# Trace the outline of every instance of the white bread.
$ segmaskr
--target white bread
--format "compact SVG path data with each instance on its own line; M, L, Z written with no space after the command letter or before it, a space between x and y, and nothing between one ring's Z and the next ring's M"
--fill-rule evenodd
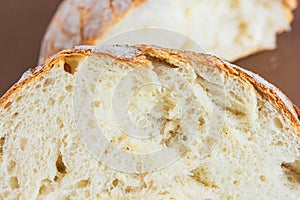
M132 45L141 43L185 50L198 50L194 45L190 46L187 41L180 39L175 33L182 34L193 41L200 46L207 52L218 56L226 60L233 61L253 53L266 49L274 49L276 46L276 34L290 30L290 24L293 19L293 10L297 4L296 0L218 0L103 0L91 0L87 1L77 0L65 0L60 6L54 16L44 36L40 52L40 63L44 61L47 57L65 48L72 48L77 45L99 45L119 34L123 34L122 38L114 39L104 44L127 44ZM175 35L169 36L165 35L161 32L145 30L138 32L125 33L128 31L139 30L144 28L152 28L173 31Z
M0 99L0 199L171 199L291 199L295 200L300 198L300 112L281 91L257 75L221 60L214 56L143 45L133 47L123 46L99 47L78 47L73 50L65 50L47 60L44 65L29 71ZM129 154L152 152L163 145L170 147L174 143L186 144L180 158L171 163L164 162L168 157L149 160L148 164L163 163L160 169L153 168L148 170L146 165L134 166L135 162L114 164L122 159L118 154L111 163L99 161L94 151L97 147L86 145L84 137L88 136L91 143L98 140L87 135L93 128L93 124L87 124L82 134L79 123L89 122L94 116L111 145L119 147ZM112 96L117 89L122 86L126 88L124 96L131 93L131 99L128 103L128 113L133 122L139 125L150 127L165 122L161 129L161 133L145 140L136 139L125 134L117 128L111 112L110 103L119 99ZM137 94L121 81L131 70L136 76L131 82L141 87ZM169 80L165 73L170 75L169 91L147 83L165 83ZM88 101L89 91L94 99L86 105L93 105L94 113L85 107L84 100ZM81 96L76 92L83 84L86 88L81 103L77 101ZM178 109L180 93L184 101L183 109ZM76 118L78 110L83 112L85 118ZM184 117L186 123L178 124ZM196 119L188 118L196 115ZM99 76L99 70L104 72ZM123 115L115 111L116 115Z

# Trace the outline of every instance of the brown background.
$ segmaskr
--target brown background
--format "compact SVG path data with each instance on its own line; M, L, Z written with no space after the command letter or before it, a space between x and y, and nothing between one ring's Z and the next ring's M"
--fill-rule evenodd
M0 70L0 96L15 82L16 82L25 70L36 65L37 61L40 44L41 39L50 20L56 8L62 0L0 0L0 57L1 61ZM300 7L295 12L295 20L293 24L293 31L279 36L278 43L278 49L274 51L266 51L241 60L235 63L261 75L265 78L279 87L291 98L294 103L300 106L300 78Z

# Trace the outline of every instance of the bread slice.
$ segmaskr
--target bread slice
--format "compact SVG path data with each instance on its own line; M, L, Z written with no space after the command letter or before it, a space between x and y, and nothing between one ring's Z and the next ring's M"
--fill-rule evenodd
M266 49L274 49L276 46L276 34L281 32L290 30L290 24L293 18L292 10L297 6L297 0L249 0L245 1L239 0L162 0L91 0L87 1L75 0L65 0L60 6L54 16L44 36L40 52L40 64L49 56L65 48L72 48L76 45L99 45L109 40L107 44L129 44L131 45L143 43L185 50L199 50L194 45L190 45L189 40L200 46L207 52L218 56L229 61L233 61L253 53ZM120 33L124 36L115 38L113 36L119 36ZM179 35L187 37L183 40ZM165 32L174 32L170 35ZM154 28L154 30L146 28Z
M300 199L300 112L281 91L257 75L221 60L215 56L143 45L136 46L106 46L100 47L82 46L72 50L64 50L46 61L44 65L28 71L0 100L0 199L246 199Z

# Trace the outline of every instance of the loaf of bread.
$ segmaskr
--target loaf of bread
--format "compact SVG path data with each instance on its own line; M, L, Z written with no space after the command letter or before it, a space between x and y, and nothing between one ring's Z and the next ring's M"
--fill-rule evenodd
M105 46L99 47L81 46L71 50L64 50L46 61L44 65L28 71L0 100L0 199L174 199L242 199L300 199L300 111L281 91L257 75L210 55L143 45L134 46Z
M199 50L185 40L190 39L200 46L207 52L218 56L226 60L233 61L253 53L266 49L274 49L276 46L276 34L290 30L290 24L293 18L292 10L296 7L297 1L292 0L200 0L86 0L64 0L55 14L47 30L42 43L40 53L40 64L49 56L65 48L72 48L77 45L97 45L102 44L109 40L107 44L128 44L132 45L142 43L186 50ZM120 34L126 34L121 38L113 39ZM185 39L178 38L178 34L188 37ZM171 31L175 34L164 34L164 31Z

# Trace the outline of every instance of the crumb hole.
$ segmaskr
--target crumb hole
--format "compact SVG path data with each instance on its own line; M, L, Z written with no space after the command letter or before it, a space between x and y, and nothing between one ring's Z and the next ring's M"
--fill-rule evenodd
M279 140L276 144L276 146L281 147L285 144L284 143L280 141Z
M184 135L183 137L183 141L187 141L188 137L187 139L187 136Z
M21 138L20 141L20 146L21 150L23 150L24 152L24 150L27 145L27 139L25 138Z
M35 105L39 105L40 104L40 100L38 99L37 98L34 102Z
M211 182L209 178L208 172L206 171L208 170L201 166L198 167L191 171L192 175L191 178L200 184L205 186L206 187L210 187L214 186L214 183Z
M185 88L185 84L180 84L179 89L183 90Z
M47 87L53 83L53 79L51 78L47 78L44 82L43 87Z
M10 174L11 173L15 170L16 164L16 162L15 161L11 161L8 163L8 167L7 170Z
M10 180L10 185L13 190L18 189L20 187L18 181L17 177L11 177Z
M65 90L68 92L73 92L74 88L72 85L69 85L65 87Z
M18 96L16 99L16 102L19 102L22 98L22 96Z
M39 190L39 195L44 194L48 193L47 192L47 189L45 185L42 185Z
M97 108L101 107L100 106L100 102L99 101L95 101L94 103L93 101L93 106Z
M58 102L60 106L63 102L65 98L64 96L60 96Z
M4 109L8 109L12 104L12 102L9 102L5 104Z
M75 187L78 188L84 188L88 187L88 186L90 182L89 180L81 180L83 181L79 181L76 185Z
M3 196L6 198L11 194L7 191L5 192L4 192Z
M54 106L55 101L52 97L50 98L49 98L48 102L50 106Z
M39 195L45 195L50 193L51 191L51 187L49 187L51 182L49 179L44 179L46 180L42 180L41 185L39 191Z
M205 121L203 117L200 117L198 120L200 126L204 125L205 123Z
M17 112L15 112L12 117L15 118L20 114Z
M86 190L84 193L85 198L89 198L90 197L90 193L89 190Z
M115 188L117 186L119 181L117 180L119 179L114 179L112 183L112 184Z
M79 64L82 60L82 59L76 56L70 56L72 57L68 57L65 59L64 70L64 71L70 74L74 75Z
M283 125L279 118L275 118L274 120L274 124L278 129L282 130L283 129Z
M247 31L248 27L248 23L245 22L241 22L239 25L239 29L240 33L245 33Z
M127 194L131 192L132 191L132 187L131 186L127 186L125 190L126 195Z
M236 179L233 183L234 185L238 185L239 183L238 179L237 181Z
M262 182L265 182L266 181L266 177L262 175L259 177Z
M55 175L54 180L56 183L59 179L59 177L57 176L56 177Z
M57 171L64 174L66 173L66 167L63 161L61 153L60 153L57 159L56 164Z
M72 70L72 68L69 64L65 63L64 66L64 71L73 75L74 74L74 70Z
M63 129L64 125L62 119L59 117L57 117L57 123L60 129Z
M281 167L283 170L289 183L290 183L290 187L292 184L293 186L298 185L299 187L300 183L300 160L296 160L295 162L291 163L283 163L281 166Z
M3 138L0 138L0 156L4 155L3 154L3 148L5 141L5 137L1 137Z

